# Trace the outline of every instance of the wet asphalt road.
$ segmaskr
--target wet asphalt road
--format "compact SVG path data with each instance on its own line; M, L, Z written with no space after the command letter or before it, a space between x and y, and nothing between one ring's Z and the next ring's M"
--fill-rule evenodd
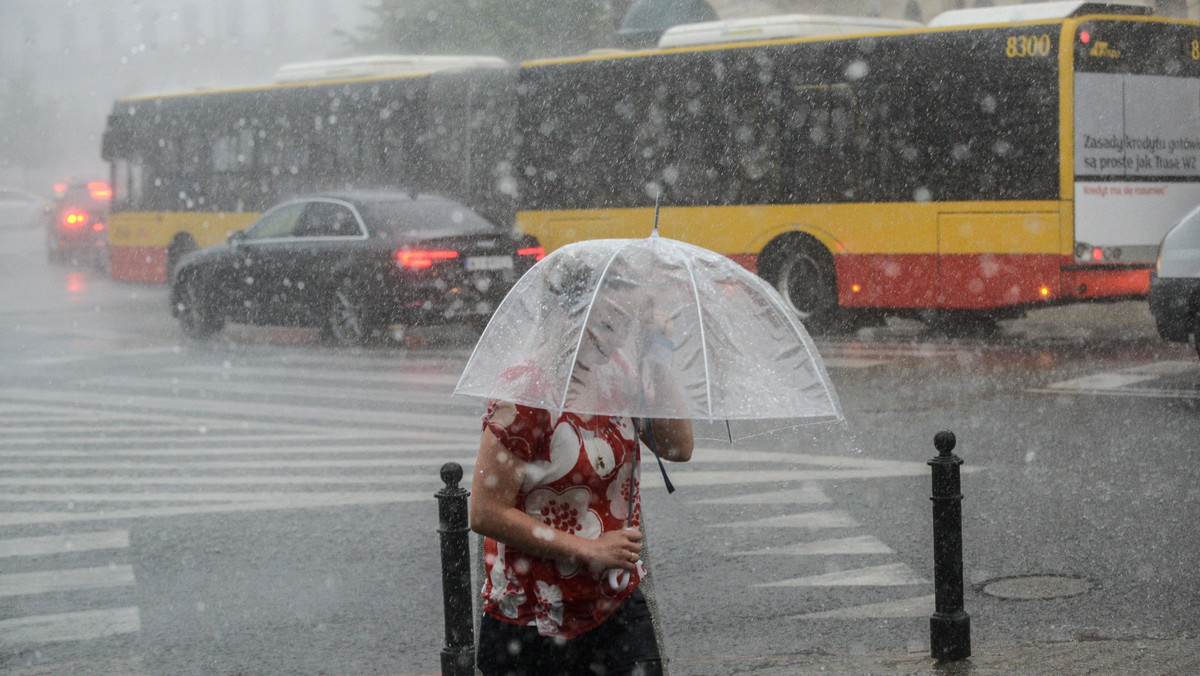
M436 511L437 469L445 460L473 461L479 404L449 396L474 338L464 329L411 331L404 344L340 350L320 344L311 331L232 327L210 344L185 341L167 313L164 287L112 283L91 269L47 265L36 231L0 232L0 673L299 674L412 674L436 672L442 635ZM707 443L688 465L668 468L679 490L668 497L652 465L646 465L649 556L673 674L717 674L740 655L926 650L933 593L928 461L936 431L954 430L963 466L966 603L976 641L1093 637L1176 637L1197 634L1199 464L1200 364L1190 347L1159 342L1143 302L1039 310L989 336L949 337L907 320L817 341L848 416L846 425L756 439L734 450Z

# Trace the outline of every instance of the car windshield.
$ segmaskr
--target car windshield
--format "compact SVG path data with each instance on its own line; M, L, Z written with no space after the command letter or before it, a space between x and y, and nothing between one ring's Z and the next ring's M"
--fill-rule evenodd
M432 231L450 231L463 234L497 231L498 227L466 207L451 201L439 200L388 199L390 200L369 201L359 205L362 215L371 228L403 234Z

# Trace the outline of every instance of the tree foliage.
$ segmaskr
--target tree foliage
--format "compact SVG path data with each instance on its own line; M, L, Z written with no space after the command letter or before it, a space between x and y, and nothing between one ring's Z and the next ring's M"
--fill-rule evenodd
M590 49L609 45L611 35L629 4L628 0L375 0L366 7L374 19L353 32L343 34L350 52L357 54L396 53L419 54L473 54L498 56L513 60L582 53Z

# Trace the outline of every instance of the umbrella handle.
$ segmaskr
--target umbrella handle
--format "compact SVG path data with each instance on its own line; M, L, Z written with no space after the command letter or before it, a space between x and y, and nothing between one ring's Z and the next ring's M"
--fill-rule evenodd
M630 571L619 569L610 569L606 571L606 577L609 587L615 591L623 591L628 587L630 580Z

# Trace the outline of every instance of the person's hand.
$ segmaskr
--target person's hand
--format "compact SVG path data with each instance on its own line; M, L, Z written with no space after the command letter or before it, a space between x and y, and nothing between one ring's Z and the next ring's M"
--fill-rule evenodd
M599 538L589 541L588 547L581 557L593 571L597 572L607 569L635 570L642 552L642 534L636 529L628 528L603 533Z

